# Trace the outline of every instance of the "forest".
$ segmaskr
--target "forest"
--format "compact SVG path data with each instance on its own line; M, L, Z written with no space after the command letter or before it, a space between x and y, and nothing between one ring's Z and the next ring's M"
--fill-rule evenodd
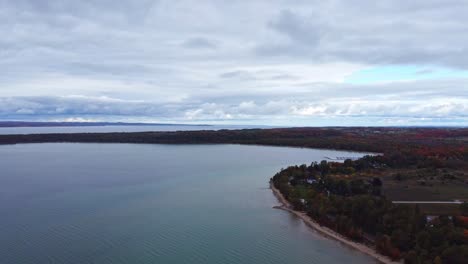
M395 162L407 161L401 157L408 154L413 157L420 156L459 160L467 157L468 153L467 147L468 143L468 128L423 128L375 127L332 127L320 128L307 127L301 128L252 129L226 130L181 131L169 132L85 133L79 133L12 135L0 135L0 144L31 143L60 142L126 143L154 143L177 144L226 143L251 144L336 149L383 153L394 156Z
M304 128L251 129L160 132L80 133L9 135L0 135L0 144L37 143L56 143L61 142L84 143L133 143L156 144L248 144L333 149L380 153L385 164L393 168L435 168L468 169L468 128L426 128L396 127L330 127L320 128L306 127Z
M328 227L355 241L366 243L375 248L381 253L395 260L404 259L405 263L465 263L468 258L468 214L467 203L460 204L460 215L440 215L430 218L419 209L418 205L414 206L393 203L382 194L383 181L378 177L356 177L356 172L367 170L374 167L385 167L385 159L380 156L366 156L355 161L347 159L343 163L323 161L319 163L315 162L309 165L293 166L284 169L275 175L271 180L274 185L292 205L294 210L305 211L309 216L320 224Z

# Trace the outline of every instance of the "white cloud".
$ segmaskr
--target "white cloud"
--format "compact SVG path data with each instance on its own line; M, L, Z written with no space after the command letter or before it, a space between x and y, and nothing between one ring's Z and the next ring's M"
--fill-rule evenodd
M429 73L427 69L444 67L468 70L466 14L468 10L467 1L402 1L286 1L281 0L225 1L202 0L70 1L0 0L0 106L1 118L85 118L149 118L173 121L199 120L253 122L257 120L266 124L277 119L314 123L308 118L333 117L355 117L365 121L370 116L385 117L388 122L404 119L420 122L415 118L466 118L468 78L396 82L362 85L346 84L347 77L365 68L386 65L418 65L421 69L419 74Z

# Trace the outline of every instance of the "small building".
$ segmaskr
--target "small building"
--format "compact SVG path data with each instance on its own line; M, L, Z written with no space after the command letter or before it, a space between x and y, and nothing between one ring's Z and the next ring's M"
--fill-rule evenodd
M317 180L313 178L307 178L306 182L309 184L313 184L317 182Z
M430 223L439 217L435 215L427 215L426 218L426 222L428 223Z

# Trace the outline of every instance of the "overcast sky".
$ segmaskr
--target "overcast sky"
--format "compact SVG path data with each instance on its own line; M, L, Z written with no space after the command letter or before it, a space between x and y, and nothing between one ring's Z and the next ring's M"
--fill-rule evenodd
M468 1L460 0L319 1L269 0L230 1L226 0L154 0L100 0L90 1L0 0L0 120L68 120L251 124L309 126L334 125L468 125Z

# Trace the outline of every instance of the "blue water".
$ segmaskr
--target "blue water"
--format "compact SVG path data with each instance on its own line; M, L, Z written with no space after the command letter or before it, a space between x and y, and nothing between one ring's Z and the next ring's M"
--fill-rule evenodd
M326 150L234 145L143 145L121 144L26 144L0 146L0 264L17 263L25 264L58 263L217 263L375 263L369 257L347 248L335 241L324 238L303 224L301 220L286 212L271 208L278 203L268 186L268 179L281 168L293 164L309 163L327 156L351 156L360 154Z

